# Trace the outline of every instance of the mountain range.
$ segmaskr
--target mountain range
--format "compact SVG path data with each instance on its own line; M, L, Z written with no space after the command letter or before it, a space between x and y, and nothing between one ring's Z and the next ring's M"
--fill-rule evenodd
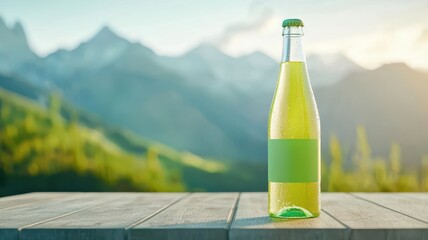
M22 25L18 21L14 26L9 29L5 22L0 17L0 34L1 38L0 51L0 71L8 73L13 72L14 68L28 62L34 61L38 58L37 55L32 52L30 48Z
M250 161L266 161L266 125L269 108L279 70L279 63L261 51L238 57L229 56L212 44L204 43L179 56L161 56L142 44L130 41L118 35L108 27L104 27L91 38L70 50L61 49L43 58L38 57L29 47L22 26L18 23L13 27L8 27L0 19L0 72L16 76L48 91L60 91L66 99L80 108L98 115L107 123L127 128L144 137L167 144L180 150L187 150L203 156ZM339 137L348 159L352 158L352 150L355 146L355 130L358 125L366 127L373 154L388 156L391 143L398 142L402 147L403 158L411 165L418 163L423 155L428 153L428 132L424 126L428 119L428 100L424 91L428 86L428 74L412 69L403 63L389 64L374 70L367 70L357 65L342 54L327 55L310 55L307 59L309 73L320 113L323 145L323 156L328 156L328 140L333 133Z
M362 126L366 128L368 140L372 147L372 155L377 156L388 156L392 144L400 144L402 156L408 166L420 163L421 157L428 154L428 129L426 125L428 121L428 96L426 92L428 88L428 74L411 68L403 63L393 63L384 65L378 69L351 74L339 82L329 87L315 89L323 132L324 142L328 141L329 134L335 133L344 144L347 154L351 154L356 145L355 126Z

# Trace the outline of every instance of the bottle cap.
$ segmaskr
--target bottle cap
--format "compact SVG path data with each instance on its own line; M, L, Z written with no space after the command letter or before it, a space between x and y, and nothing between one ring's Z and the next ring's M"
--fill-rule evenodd
M285 19L282 23L282 27L296 26L299 27L299 26L302 27L304 26L303 21L299 19Z

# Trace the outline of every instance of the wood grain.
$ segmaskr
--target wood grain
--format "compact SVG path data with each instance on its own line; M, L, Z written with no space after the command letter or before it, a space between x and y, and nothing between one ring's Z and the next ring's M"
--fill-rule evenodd
M345 239L347 232L346 227L328 215L322 213L318 218L306 219L284 220L270 218L267 213L267 193L242 193L237 210L236 215L231 227L229 235L229 240L260 239Z
M21 239L60 240L64 239L83 240L112 239L116 240L157 239L177 240L208 239L228 239L232 240L247 239L326 239L379 240L406 239L428 240L428 193L322 193L322 213L318 218L297 220L278 220L267 217L267 193L107 193L36 193L0 198L0 240Z
M228 229L230 226L239 193L193 193L152 218L128 230L128 239L148 239L152 240L163 239L171 239L202 240L209 239L218 240L227 239Z
M89 193L76 193L74 194L67 194L62 197L48 197L43 201L36 201L31 204L25 204L12 208L5 209L0 212L0 239L5 240L14 239L14 240L18 239L19 231L22 228L29 225L49 220L54 218L90 207L112 199L106 198L101 199L97 197L97 194Z
M46 240L55 239L89 239L103 239L107 240L112 239L125 239L127 227L144 219L160 210L161 208L173 203L186 195L185 193L122 193L114 200L101 205L86 210L72 214L50 221L32 226L28 228L24 228L21 232L20 239L42 239ZM103 198L106 196L103 193Z
M365 199L376 204L378 204L416 219L424 222L428 224L428 195L421 193L396 193L392 194L378 193L356 193L352 195Z
M63 197L67 195L70 195L70 193L51 193L47 194L43 193L26 193L28 194L23 194L19 195L11 196L0 198L0 211L4 209L6 209L19 206L25 204L32 204L36 202L43 201L49 199L60 197Z
M350 228L350 239L356 240L377 239L426 239L427 235L428 225L425 223L378 205L355 197L350 194L342 193L328 193L322 195L323 209L335 218Z

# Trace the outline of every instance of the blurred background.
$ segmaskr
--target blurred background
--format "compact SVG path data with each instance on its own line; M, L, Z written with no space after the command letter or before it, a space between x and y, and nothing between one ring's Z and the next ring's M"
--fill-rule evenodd
M320 113L322 132L322 191L428 191L428 2L423 0L391 1L337 1L260 1L256 0L228 1L158 1L150 0L106 1L2 0L0 4L0 196L35 191L267 191L267 117L278 74L282 43L281 23L284 18L301 18L305 23L305 43L308 69Z

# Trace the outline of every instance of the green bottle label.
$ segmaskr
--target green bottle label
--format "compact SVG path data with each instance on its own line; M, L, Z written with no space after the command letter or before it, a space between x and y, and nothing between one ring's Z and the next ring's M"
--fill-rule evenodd
M319 182L319 159L320 155L319 150L319 139L270 139L268 142L268 177L270 182Z

